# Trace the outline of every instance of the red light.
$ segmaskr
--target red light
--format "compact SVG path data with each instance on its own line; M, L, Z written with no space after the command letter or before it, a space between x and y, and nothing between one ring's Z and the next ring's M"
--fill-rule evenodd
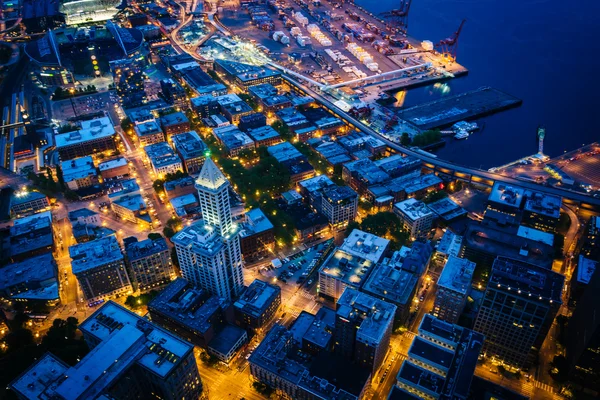
M440 189L444 189L444 185L442 182L440 185Z

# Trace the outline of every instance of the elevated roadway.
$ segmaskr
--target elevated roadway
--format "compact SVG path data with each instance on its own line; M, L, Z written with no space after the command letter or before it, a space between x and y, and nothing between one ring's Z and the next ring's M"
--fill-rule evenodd
M360 121L346 113L321 94L302 83L284 74L286 80L312 97L328 108L338 117L358 129L382 141L389 147L403 154L421 159L424 166L436 172L450 176L467 182L491 186L496 182L501 182L546 194L562 197L566 204L575 204L585 209L600 210L600 199L566 189L540 185L535 183L505 176L489 171L457 164L440 159L433 155L418 149L404 147L388 139Z

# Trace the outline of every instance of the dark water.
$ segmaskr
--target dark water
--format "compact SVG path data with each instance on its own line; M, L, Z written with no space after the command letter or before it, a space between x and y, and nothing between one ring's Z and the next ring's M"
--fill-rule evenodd
M409 20L409 34L415 38L436 41L449 36L455 31L464 17L467 21L460 37L457 61L469 69L469 76L449 81L450 95L485 86L492 86L522 99L524 104L520 108L507 111L485 118L485 129L466 140L452 142L436 153L442 158L474 166L492 167L537 152L536 129L541 124L546 126L545 154L554 156L600 139L597 118L600 114L598 96L600 92L600 1L588 0L413 0ZM409 106L436 99L444 94L432 87L423 87L408 91L403 106ZM354 0L374 13L392 9L400 0Z

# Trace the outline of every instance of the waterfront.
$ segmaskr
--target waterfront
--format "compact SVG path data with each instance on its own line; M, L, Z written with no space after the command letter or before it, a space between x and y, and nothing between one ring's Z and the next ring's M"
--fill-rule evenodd
M409 21L409 34L416 38L437 41L450 35L456 30L462 18L466 18L467 22L461 35L458 51L458 61L469 69L469 76L449 81L441 88L430 86L412 89L404 96L398 95L407 107L436 99L446 94L456 94L486 86L491 86L524 100L521 107L484 118L485 130L463 141L455 141L435 153L440 157L471 166L490 168L533 153L537 150L536 129L541 123L547 127L545 150L552 157L599 139L593 118L594 95L600 91L600 85L592 74L594 65L586 61L587 46L594 43L600 28L593 19L600 9L600 3L588 1L572 3L555 0L489 0L485 1L467 0L415 0L411 7ZM399 2L394 0L355 0L376 14L393 8ZM578 65L574 58L581 58Z

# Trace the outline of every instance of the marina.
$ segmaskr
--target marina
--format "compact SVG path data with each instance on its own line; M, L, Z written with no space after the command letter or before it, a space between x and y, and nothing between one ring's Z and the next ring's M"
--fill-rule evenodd
M522 102L522 100L498 90L490 87L484 87L479 89L467 92L454 96L447 97L437 100L405 109L399 111L399 117L418 128L424 130L448 127L457 122L465 120L470 120L519 106Z

